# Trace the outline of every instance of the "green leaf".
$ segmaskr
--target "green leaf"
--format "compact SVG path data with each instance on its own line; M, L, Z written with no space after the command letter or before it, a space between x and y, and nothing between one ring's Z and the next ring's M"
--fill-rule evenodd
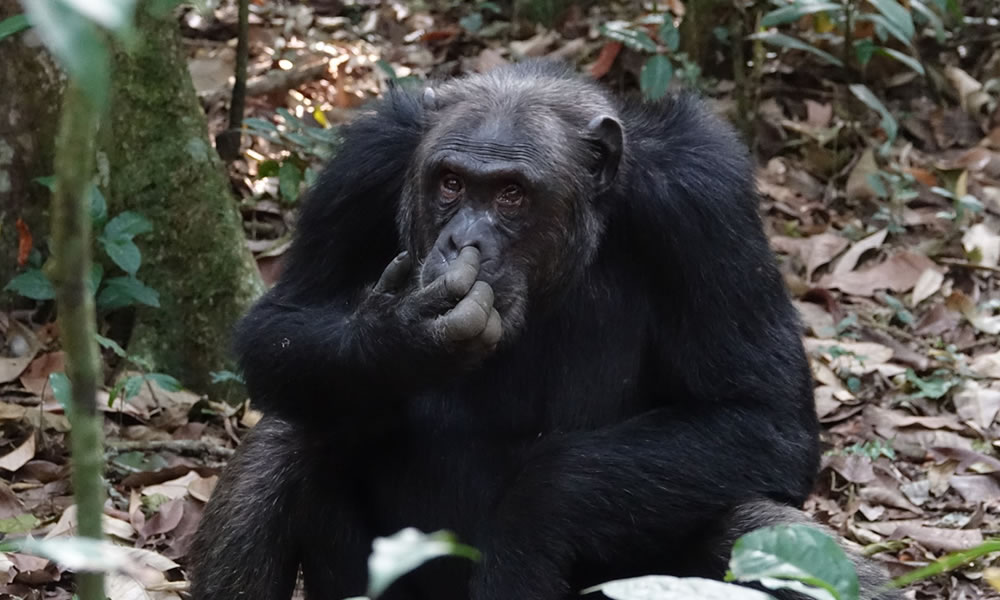
M864 66L868 64L878 47L869 39L865 39L857 40L854 44L855 55L858 61L859 65Z
M158 293L133 277L123 276L108 279L97 298L97 304L104 310L112 310L139 303L158 308L159 304Z
M611 581L583 590L580 594L587 594L599 591L605 596L613 600L773 600L773 597L765 593L745 587L713 580L693 577L680 578L671 576L658 576L654 575Z
M629 29L623 25L609 24L601 25L599 29L602 34L611 39L622 43L630 49L652 53L656 52L657 48L655 44L646 32Z
M808 52L836 66L843 67L842 61L830 54L812 45L790 36L774 32L764 32L748 36L749 39L757 39L776 46L787 48L800 50Z
M71 383L65 373L59 372L49 374L49 385L55 398L59 404L67 414L70 412L72 403L71 395Z
M859 582L853 564L842 549L832 537L814 526L794 524L761 528L738 539L733 548L727 579L748 582L756 581L770 589L790 589L820 600L828 600L831 594L837 600L857 600L859 595Z
M214 384L232 381L244 383L243 377L237 373L227 370L223 370L217 371L210 372L211 382Z
M8 282L4 289L34 300L50 300L55 298L55 290L51 282L41 269L29 269L24 272L16 276Z
M90 276L88 279L88 289L91 295L95 295L96 294L104 275L104 270L101 264L97 263L92 263L91 268Z
M122 386L123 401L128 402L137 396L144 382L142 375L131 375L124 379Z
M919 389L919 396L934 399L939 399L944 397L952 387L958 384L958 380L947 377L947 373L937 373L938 377L932 377L925 379L919 377L911 367L906 370L906 380Z
M913 48L911 40L897 27L880 14L862 14L857 16L857 21L867 21L876 24L876 33L880 41L886 41L886 33L899 41L909 48Z
M654 55L647 60L641 69L640 78L640 87L645 97L651 100L659 100L665 96L670 82L673 75L673 68L671 62L666 56L660 55Z
M663 23L659 30L658 36L661 42L666 45L670 52L675 52L678 50L680 42L680 35L672 20L669 16L665 16Z
M56 181L56 177L53 175L48 176L42 176L34 178L32 181L41 185L47 188L50 192L54 191Z
M481 13L477 12L474 12L459 19L459 24L462 28L471 33L476 33L483 27L483 17Z
M763 28L771 27L797 21L807 15L819 12L840 12L844 9L842 5L834 2L797 2L774 10L764 15L760 23Z
M283 199L289 203L294 203L298 198L303 175L300 167L289 159L281 164L279 171L279 190Z
M147 380L151 380L153 382L164 391L173 392L179 391L183 389L183 385L174 377L163 373L149 373L145 375Z
M913 11L920 14L923 19L934 28L936 38L939 43L943 43L947 37L942 19L921 0L910 0L910 6Z
M260 178L277 176L279 174L280 166L276 160L268 159L259 163L257 169L257 176Z
M24 14L18 14L0 21L0 40L16 34L30 27L31 26L27 18Z
M879 113L881 117L880 125L887 135L887 139L880 149L881 154L886 154L894 141L898 133L898 123L894 117L868 87L862 84L850 84L849 88L853 94L870 108Z
M104 223L108 217L106 200L99 188L92 183L89 189L89 211L92 222L96 228L100 228Z
M925 75L925 71L924 68L918 60L911 56L894 49L885 47L878 47L877 50L880 54L886 55L904 64L921 75Z
M105 28L113 30L118 30L131 24L135 6L135 0L62 0L81 15L95 22Z
M106 337L99 334L95 334L97 341L101 347L112 350L116 355L122 358L127 358L127 354L124 348L114 340Z
M0 533L8 535L25 534L36 528L41 524L40 520L30 513L26 513L5 519L0 519Z
M901 40L908 45L910 44L915 35L915 29L912 17L909 12L905 7L895 0L868 0L885 18L892 28L896 29L905 38Z
M102 236L100 240L109 258L124 271L130 275L135 275L141 264L141 254L139 249L131 239L108 239Z
M42 42L58 60L95 106L102 109L106 106L110 79L109 53L103 36L94 23L68 6L64 0L21 0L28 18Z
M153 229L151 223L143 216L130 211L126 211L117 215L106 224L103 231L103 236L111 240L121 240L126 239L131 240L134 236L149 232Z
M443 531L427 534L413 528L406 528L389 537L377 537L373 543L373 551L368 560L369 577L368 594L372 599L382 594L395 580L432 559L451 555L463 557L478 561L481 555L476 549L456 542L454 537L450 532Z

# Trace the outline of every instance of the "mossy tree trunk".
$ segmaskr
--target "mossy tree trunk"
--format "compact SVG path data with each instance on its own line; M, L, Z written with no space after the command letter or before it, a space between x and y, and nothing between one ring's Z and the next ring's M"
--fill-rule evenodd
M114 56L111 108L102 133L102 145L110 166L109 210L112 215L121 210L134 210L149 219L155 229L138 240L144 252L139 278L159 292L161 308L139 308L128 351L150 361L157 370L175 376L194 390L209 390L209 372L230 367L229 342L232 324L262 290L259 274L244 241L241 219L221 162L209 140L205 118L188 74L178 27L174 18L159 19L140 13L135 47L128 53L120 51Z
M65 80L34 33L28 30L0 40L0 97L0 289L9 281L17 269L19 235L16 226L18 219L22 220L34 237L34 247L43 248L49 224L47 214L49 191L42 186L31 181L36 177L52 175L54 143ZM23 12L18 0L0 0L0 21Z

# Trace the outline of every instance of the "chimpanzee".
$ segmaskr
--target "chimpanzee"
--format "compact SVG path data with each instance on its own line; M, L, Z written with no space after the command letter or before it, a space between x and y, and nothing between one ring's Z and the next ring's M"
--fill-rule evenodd
M308 597L334 600L364 593L372 539L411 526L427 531L447 528L484 553L481 562L438 558L390 587L388 597L436 600L554 600L574 597L586 585L647 572L722 577L734 537L761 525L804 519L798 508L813 486L818 460L818 427L800 326L762 229L750 159L736 135L690 94L655 102L615 98L565 65L531 60L435 85L422 92L396 89L343 130L342 146L301 207L296 236L280 279L237 326L236 346L252 400L265 414L225 472L209 505L192 551L194 600L285 600L301 567ZM882 577L861 560L867 599Z

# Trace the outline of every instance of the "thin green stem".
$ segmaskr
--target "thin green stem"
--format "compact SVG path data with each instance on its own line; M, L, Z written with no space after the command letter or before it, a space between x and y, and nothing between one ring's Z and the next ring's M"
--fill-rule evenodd
M79 536L97 539L102 538L103 481L102 418L96 407L96 390L100 366L95 333L95 314L94 299L87 282L91 268L91 226L88 191L94 167L94 142L99 111L77 85L70 82L65 97L55 158L56 183L51 212L52 247L55 264L54 278L60 334L66 357L66 373L72 385L70 418L73 468L72 479L77 510ZM78 574L77 591L80 600L101 600L105 598L102 574Z

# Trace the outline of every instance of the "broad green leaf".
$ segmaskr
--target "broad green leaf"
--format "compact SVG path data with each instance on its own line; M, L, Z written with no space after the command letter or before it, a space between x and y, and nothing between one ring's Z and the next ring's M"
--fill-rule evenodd
M92 183L89 189L89 200L90 202L89 211L92 222L96 228L100 228L108 218L106 200L99 188Z
M131 24L135 6L135 0L62 0L77 12L107 29L118 30Z
M136 213L129 211L125 211L112 218L105 226L103 232L103 236L111 240L131 239L135 236L152 231L152 224L144 217Z
M812 45L790 36L773 32L756 33L747 37L750 39L757 39L776 46L800 50L808 52L822 59L831 64L838 66L843 67L842 61L830 54Z
M46 275L39 269L29 269L24 272L16 276L8 282L4 289L34 300L50 300L55 298L55 289Z
M389 537L377 537L373 543L373 551L368 560L369 577L368 594L372 599L382 594L395 580L432 559L451 555L463 557L478 561L481 554L475 549L457 542L451 533L443 531L427 534L413 528L406 528Z
M680 42L680 36L679 31L675 26L672 20L668 15L663 19L663 23L659 30L659 37L661 42L666 45L670 52L675 52L678 50Z
M27 18L24 14L18 14L0 21L0 40L20 32L30 27L31 26Z
M303 176L300 167L290 160L287 160L281 164L278 175L279 179L279 190L283 199L289 203L294 203L298 198L301 184Z
M854 46L855 55L860 66L864 66L868 64L878 48L872 40L866 38L855 41Z
M127 358L127 353L123 347L114 340L98 334L95 335L97 341L101 347L112 350L116 355L122 358Z
M97 263L92 263L91 268L90 276L88 279L88 289L91 295L95 295L96 294L102 280L103 280L104 270L101 264Z
M100 241L110 259L123 270L127 273L134 276L141 264L141 253L139 249L131 239L123 238L111 239L101 236Z
M907 381L913 384L920 392L919 396L934 399L939 399L945 396L951 388L958 384L958 381L950 377L943 373L938 377L929 377L925 379L919 377L912 368L908 368L905 373Z
M106 107L110 78L109 52L102 34L93 22L68 6L64 0L21 0L28 18L42 42L58 60L95 106L101 108Z
M259 163L257 167L257 175L259 178L277 176L280 169L279 163L275 160L271 159L267 159Z
M627 579L610 581L584 590L580 593L585 594L599 591L605 596L613 600L773 600L773 597L763 592L733 584L695 577L681 578L670 576L643 576Z
M143 452L135 451L122 453L115 457L112 462L130 472L141 472L158 470L169 466L167 460L159 454L147 454Z
M880 47L876 50L881 54L886 55L904 64L916 72L922 75L926 75L924 68L918 60L911 56L894 49L886 47Z
M170 375L162 373L149 373L145 375L147 380L151 380L153 382L164 391L173 392L179 391L183 389L183 385L177 379Z
M65 373L61 372L57 372L49 374L49 385L55 398L59 404L67 414L70 412L72 403L71 394L71 383Z
M459 19L459 24L462 28L471 33L476 33L483 27L483 15L477 11Z
M166 571L179 565L150 551L118 545L109 541L78 537L58 536L46 539L29 538L10 542L18 551L47 558L57 563L67 570L78 572L116 572L139 578L152 567L159 571Z
M908 47L913 48L911 39L906 36L906 34L882 15L878 14L862 14L857 16L857 21L867 21L876 24L876 34L880 41L885 42L886 38L885 34L888 34Z
M122 386L123 401L128 402L137 396L144 382L142 375L131 375L124 379Z
M32 181L41 185L47 188L50 192L54 191L54 187L56 182L56 178L53 174L49 176L42 176L34 178Z
M797 21L807 15L819 12L839 12L843 10L843 5L833 2L797 2L786 6L776 9L765 14L761 20L761 27L771 27Z
M27 533L38 527L42 522L33 515L29 513L25 513L6 519L0 519L0 534L12 535L23 534Z
M666 56L660 55L654 55L647 60L641 69L640 78L640 87L645 97L651 100L657 100L664 97L668 89L669 84L673 75L673 68L671 62Z
M654 53L657 49L656 45L646 32L629 29L625 25L609 23L600 27L600 32L607 37L614 40L622 43L626 46L634 50Z
M868 0L885 18L893 28L897 29L905 38L904 43L910 44L915 35L915 29L912 17L909 12L905 7L895 0Z
M828 600L831 596L837 600L859 600L859 582L853 564L842 549L832 537L814 526L790 524L762 528L741 537L734 545L729 565L730 571L726 579L747 582L757 581L769 589L790 589L820 600Z
M97 304L103 310L112 310L139 303L158 308L159 304L158 293L133 277L123 276L108 279L97 298Z
M935 31L935 37L939 43L943 43L947 37L942 19L921 0L910 0L910 6L913 11L921 15L925 21L933 27Z
M886 154L897 136L898 130L898 123L894 117L868 87L862 84L850 84L849 88L853 94L870 108L879 113L881 117L880 125L887 135L887 139L880 149L881 154Z

